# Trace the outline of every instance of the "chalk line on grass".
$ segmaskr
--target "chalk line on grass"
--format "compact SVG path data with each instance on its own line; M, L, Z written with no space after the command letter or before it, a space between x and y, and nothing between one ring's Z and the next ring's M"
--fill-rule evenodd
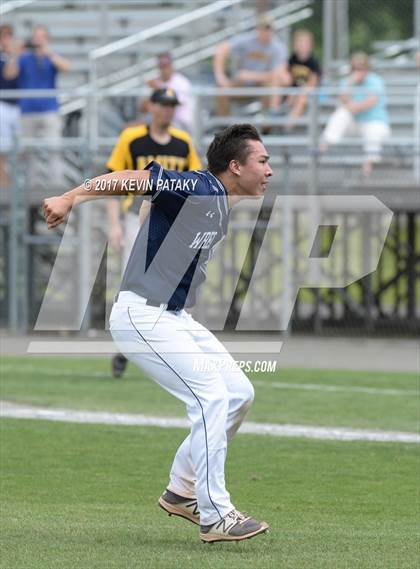
M420 396L420 389L416 390L409 390L386 388L376 388L372 387L356 386L319 384L293 383L282 382L260 381L258 380L253 382L254 385L265 387L270 387L280 389L305 390L310 391L335 392L350 392L377 395L406 396Z
M348 385L315 384L311 383L285 382L279 382L256 380L251 378L253 385L258 387L284 389L329 392L350 392L372 395L398 396L411 397L420 395L420 386L417 390L409 389L386 388ZM28 373L33 372L40 373L49 377L69 377L90 379L94 378L107 380L112 379L108 371L96 371L92 370L84 371L80 371L60 369L55 370L38 366L12 365L5 364L1 366L1 372ZM136 377L128 373L124 376L129 379ZM339 381L338 377L335 381Z
M151 416L139 414L117 413L102 411L82 411L69 409L37 407L18 404L7 401L0 401L0 418L32 419L91 424L99 424L133 426L150 426L168 428L189 428L190 424L188 420L180 418ZM338 427L324 427L297 425L246 422L241 426L240 433L283 437L294 437L325 440L381 442L420 443L420 435L416 433L392 431L357 429Z

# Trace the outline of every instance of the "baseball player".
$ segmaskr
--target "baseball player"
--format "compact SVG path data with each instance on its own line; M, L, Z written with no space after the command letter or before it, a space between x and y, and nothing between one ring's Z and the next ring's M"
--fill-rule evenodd
M230 365L234 360L212 333L193 319L185 309L194 304L197 288L205 279L207 263L215 246L226 234L230 209L238 200L261 196L266 189L272 171L268 163L269 157L256 129L251 124L232 125L216 135L207 152L208 169L185 172L166 170L156 162L150 163L144 170L116 172L93 179L89 191L82 185L67 193L44 200L44 214L49 228L55 227L63 221L73 205L93 198L128 193L131 182L138 193L149 195L153 205L149 217L139 230L110 318L110 329L114 340L122 352L167 391L185 403L188 416L191 422L191 432L178 449L171 469L168 487L159 500L159 505L171 515L181 516L200 526L200 538L205 542L244 540L267 531L268 524L242 514L233 506L225 484L224 468L228 442L237 431L254 397L253 387L243 372ZM220 362L224 365L203 365L204 371L194 371L194 363L197 358L208 364Z
M201 163L190 137L186 132L171 126L175 110L180 103L174 90L169 88L155 90L151 95L149 109L151 116L151 120L149 125L142 124L126 128L121 134L107 163L107 167L110 172L128 169L144 169L149 162L154 160L158 162L165 168L180 171L192 170L201 168ZM123 200L122 209L124 214L123 228L120 221L120 199L108 200L109 240L114 249L119 250L123 244L123 261L122 265L124 270L141 222L147 217L150 209L150 203L139 196L129 195ZM112 373L114 377L122 377L128 361L123 354L116 354L112 359Z

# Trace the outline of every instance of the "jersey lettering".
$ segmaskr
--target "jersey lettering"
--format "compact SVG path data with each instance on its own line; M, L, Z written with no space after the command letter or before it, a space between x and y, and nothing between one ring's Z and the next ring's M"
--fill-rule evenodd
M198 232L189 247L193 249L209 249L211 246L218 232L212 231L210 232Z
M181 171L187 170L188 162L188 158L171 155L166 156L164 155L148 155L144 156L137 156L136 169L145 169L148 163L155 161L160 163L164 169L174 170Z

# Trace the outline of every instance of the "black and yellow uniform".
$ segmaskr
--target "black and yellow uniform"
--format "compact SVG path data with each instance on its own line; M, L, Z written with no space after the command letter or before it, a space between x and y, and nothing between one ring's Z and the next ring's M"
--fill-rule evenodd
M292 78L292 85L295 87L303 87L309 80L312 73L318 76L318 81L321 76L321 68L317 59L312 55L305 59L301 59L296 53L293 53L288 61L290 71Z
M169 127L168 131L171 136L170 141L166 144L157 143L150 135L148 125L140 125L132 127L126 128L121 134L107 163L107 167L112 171L128 169L132 170L139 169L144 169L149 162L156 161L165 169L183 171L201 169L202 165L193 145L189 134L177 128ZM141 203L141 198L134 199L134 196L130 195L123 200L123 208L124 212L130 211L137 214Z

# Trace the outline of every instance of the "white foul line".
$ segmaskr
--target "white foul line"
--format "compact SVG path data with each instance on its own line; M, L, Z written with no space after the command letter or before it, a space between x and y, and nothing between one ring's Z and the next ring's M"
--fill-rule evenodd
M412 390L357 386L349 385L338 385L299 383L283 382L277 382L253 380L251 376L251 380L254 386L268 388L315 391L330 392L352 392L376 395L406 396L411 397L420 395L420 387L416 390ZM101 379L110 379L110 374L107 370L101 371L91 370L81 371L65 370L61 369L55 371L50 368L44 368L36 366L21 366L2 364L0 369L3 373L7 372L22 373L40 373L49 377L84 377L88 379L96 378ZM140 377L126 372L125 379L132 379Z
M189 420L179 418L150 416L138 414L116 413L101 411L81 411L68 409L35 407L17 404L6 401L0 401L0 418L32 419L91 424L105 424L131 426L150 426L168 428L190 428ZM287 437L294 437L327 440L380 442L420 443L420 435L416 433L391 431L352 429L340 427L324 427L246 422L240 428L241 433Z
M280 382L260 381L253 381L254 385L265 387L271 387L281 389L306 390L311 391L336 392L354 392L367 394L380 395L405 396L420 396L420 389L416 390L408 390L384 388L378 388L355 386L344 386L317 384L295 383Z

